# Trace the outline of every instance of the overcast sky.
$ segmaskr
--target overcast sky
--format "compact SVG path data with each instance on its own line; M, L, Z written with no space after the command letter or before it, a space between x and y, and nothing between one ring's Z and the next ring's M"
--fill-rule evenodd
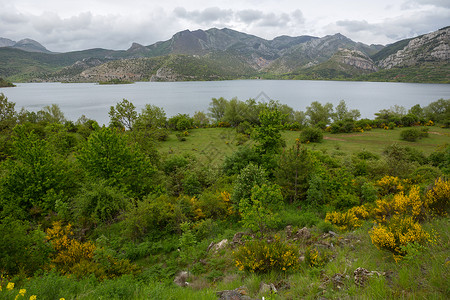
M355 41L370 44L385 44L437 30L450 24L450 0L318 0L314 1L294 0L204 0L181 1L175 0L68 0L0 0L0 36L17 41L24 38L30 38L38 41L51 51L64 52L98 47L117 50L129 48L133 41L147 46L158 41L170 39L173 34L182 30L208 29L213 27L222 28L226 27L268 39L281 35L297 36L302 35L311 35L321 37L339 32Z

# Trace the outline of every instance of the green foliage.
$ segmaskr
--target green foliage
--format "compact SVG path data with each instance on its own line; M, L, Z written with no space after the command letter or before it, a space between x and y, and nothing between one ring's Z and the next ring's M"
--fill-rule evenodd
M16 123L17 121L17 115L15 109L15 103L13 102L8 101L8 98L2 93L0 93L0 132L1 132L6 129L12 129Z
M132 130L135 122L137 118L137 113L135 110L136 107L130 102L126 99L121 100L123 101L117 103L115 107L113 106L110 107L109 115L110 117L110 126L114 128L124 128L130 130Z
M280 152L285 143L281 136L281 132L282 126L281 122L284 117L280 110L275 107L275 108L262 111L259 116L260 122L260 126L255 127L253 137L258 143L255 147L257 151L262 154L274 154Z
M231 200L234 205L239 205L242 199L250 199L252 190L254 186L260 186L268 182L266 173L264 169L255 165L250 163L241 171L239 175L234 182L233 189L231 196Z
M333 111L333 106L331 103L327 103L324 105L316 101L314 101L308 106L306 110L306 114L309 118L309 122L311 125L315 125L321 122L325 123L325 125L329 124Z
M166 234L171 234L175 232L179 229L179 224L194 218L194 209L190 198L184 197L170 197L166 195L157 196L149 195L142 200L138 200L135 205L128 210L124 215L123 228L123 234L127 237L134 240L140 240L147 236L153 239L157 239Z
M132 196L144 195L152 189L152 184L151 179L154 169L146 156L137 148L132 148L128 146L126 137L114 130L109 128L104 128L91 134L85 144L80 150L77 159L84 171L93 178L102 179L106 180L108 185L116 186L128 194Z
M240 147L230 155L226 157L222 169L224 170L225 174L230 175L239 174L242 169L246 167L249 163L258 164L260 163L260 158L259 154L254 150L256 149L246 146Z
M308 184L310 176L314 171L313 160L308 150L297 141L293 147L287 150L283 151L279 159L277 168L275 169L274 173L277 183L282 187L282 191L284 198L289 200L290 203L305 199L309 184Z
M321 142L323 138L323 134L321 129L317 128L309 127L302 130L300 136L300 141L303 143L317 143Z
M89 218L96 222L107 222L112 220L122 211L128 206L128 200L118 188L108 186L105 181L99 181L97 182L92 182L88 183L83 187L74 200L75 211L75 215L78 219Z
M169 127L173 130L181 131L185 131L192 128L194 123L193 119L186 114L178 114L174 116L170 118L169 117L168 123Z
M420 130L416 128L412 128L410 129L406 129L402 131L401 131L400 135L401 139L410 142L414 142L421 138L428 137L428 134L427 129L423 130Z
M49 106L43 106L45 107L41 110L37 112L37 117L39 121L40 122L46 124L51 124L56 123L63 124L66 120L63 113L57 104L53 104Z
M282 204L283 199L279 185L271 185L263 184L260 186L254 186L251 191L251 198L242 198L239 204L239 210L241 217L241 222L245 228L247 228L255 232L259 231L262 236L267 228L274 228L278 221L277 212Z
M214 119L217 122L223 121L223 117L224 117L227 104L228 101L225 98L222 97L218 98L212 98L208 108L210 117Z
M50 195L58 195L59 198L65 201L70 194L74 184L72 175L67 163L56 159L47 142L41 139L32 132L28 134L23 126L16 126L14 130L15 134L13 159L8 159L4 164L5 175L0 178L0 200L2 208L1 215L4 216L10 214L22 218L28 218L33 207L33 214L47 213L55 208L55 198Z
M180 238L179 237L180 257L182 262L189 265L193 260L193 256L194 246L195 246L197 242L195 236L192 231L191 228L191 224L188 222L184 222L180 224L180 228L182 232L182 234Z
M438 100L433 102L424 108L424 112L426 119L431 120L432 120L436 123L448 123L450 119L450 99L440 99Z
M49 261L49 254L51 249L48 243L45 243L45 234L39 229L33 229L25 222L9 218L5 218L0 223L0 271L2 274L15 275L20 273L23 275L32 275L37 271L45 267L45 266Z
M145 108L141 112L137 117L135 123L134 127L137 131L142 132L145 139L149 139L154 140L163 141L167 139L169 133L166 127L167 120L166 115L163 109L154 105L146 104Z

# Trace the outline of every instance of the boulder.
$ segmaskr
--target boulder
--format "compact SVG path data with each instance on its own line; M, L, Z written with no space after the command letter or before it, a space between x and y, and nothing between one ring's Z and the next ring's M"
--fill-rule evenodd
M175 277L174 282L177 285L181 287L184 287L190 284L187 282L188 276L188 272L184 271L182 271Z

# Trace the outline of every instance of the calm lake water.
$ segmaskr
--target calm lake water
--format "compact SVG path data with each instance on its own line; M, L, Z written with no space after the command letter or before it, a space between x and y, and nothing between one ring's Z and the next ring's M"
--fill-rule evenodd
M296 110L305 110L314 100L322 103L331 102L334 106L344 99L350 109L359 109L363 118L374 118L374 114L381 109L386 109L396 104L408 109L414 105L419 103L422 107L441 98L450 99L450 84L381 83L375 82L308 81L280 80L236 80L234 81L200 82L142 82L126 85L101 85L90 83L20 83L14 88L0 88L0 93L4 93L9 101L16 102L16 110L23 108L32 111L37 111L50 104L58 104L68 119L75 121L83 114L89 118L97 120L101 124L107 124L109 120L108 112L110 107L125 98L133 103L139 111L147 104L152 104L163 108L169 117L178 113L186 113L193 115L197 110L206 112L211 99L222 97L229 99L236 97L240 100L259 97L258 100L263 101L274 99L290 106Z

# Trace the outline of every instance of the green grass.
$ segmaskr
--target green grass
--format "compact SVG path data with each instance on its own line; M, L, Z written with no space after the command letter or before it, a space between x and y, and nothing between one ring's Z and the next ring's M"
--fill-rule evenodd
M409 146L421 151L427 156L436 150L436 148L450 141L450 130L434 126L429 128L429 137L420 140L416 142L408 142L400 139L400 133L404 128L396 128L393 130L375 129L361 133L336 134L324 133L324 140L320 143L313 143L305 145L311 149L325 151L329 154L346 156L364 150L381 155L382 151L388 146L394 143L404 146ZM209 164L213 166L220 166L223 162L225 157L229 155L238 148L235 131L233 128L206 128L202 129L195 129L189 130L189 136L186 137L186 141L179 141L173 132L170 134L168 140L163 142L159 146L160 154L164 156L173 155L189 154L194 155L198 158L200 162ZM295 139L299 137L301 131L285 131L281 133L286 143L286 147L292 147L295 143ZM247 145L253 145L254 141L250 140L245 143Z

